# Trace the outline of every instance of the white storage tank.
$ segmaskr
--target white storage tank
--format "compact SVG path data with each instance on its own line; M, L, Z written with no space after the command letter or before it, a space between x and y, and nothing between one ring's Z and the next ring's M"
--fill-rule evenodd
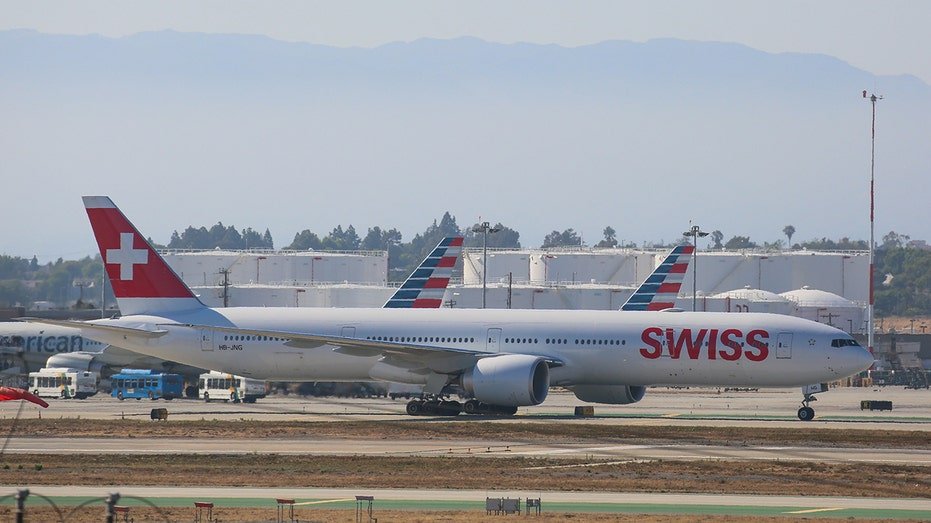
M703 302L707 311L733 312L753 312L770 313L790 315L794 313L795 303L778 294L768 291L748 287L737 289L705 298Z
M513 282L525 282L530 280L529 260L531 255L531 251L523 250L488 250L488 269L487 282L505 280L506 282L510 272ZM463 284L470 285L482 285L483 257L483 252L481 248L476 249L471 248L463 252Z
M376 308L381 307L396 290L395 287L342 284L302 286L286 285L247 285L231 285L227 291L228 306L233 307L371 307ZM215 286L196 286L191 288L202 302L211 307L223 307L223 288Z
M830 292L814 289L805 286L799 289L782 293L780 294L795 304L795 311L794 315L834 326L851 333L864 333L866 329L864 309L862 305Z
M271 251L169 250L161 253L169 265L188 286L213 286L223 282L222 270L227 270L229 284L271 284L357 283L375 285L386 285L388 260L386 251L354 251L344 252L322 251Z
M573 286L544 286L521 284L511 286L511 309L603 310L618 310L633 292L633 288L627 287L584 284ZM444 300L444 307L451 303L457 308L482 308L482 286L457 286L448 288ZM508 296L508 285L495 284L487 287L487 308L503 309L507 308Z
M779 293L799 288L807 284L845 297L854 301L866 301L868 297L868 256L863 252L815 252L799 251L782 253L752 252L712 252L700 251L697 258L697 284L698 290L711 295L747 286ZM684 295L691 295L694 266L692 262L680 292Z
M588 283L622 285L632 285L641 283L661 261L655 261L655 253L616 249L597 249L589 251L547 251L530 254L530 281L537 283L548 283L573 284Z

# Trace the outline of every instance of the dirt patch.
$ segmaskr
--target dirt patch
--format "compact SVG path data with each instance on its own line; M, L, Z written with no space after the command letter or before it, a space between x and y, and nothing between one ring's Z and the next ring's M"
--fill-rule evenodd
M59 455L6 455L0 465L0 485L87 485L194 486L475 489L667 492L909 498L931 498L931 478L927 467L895 465L751 461L660 461L636 462L518 457L493 459L480 459L465 457L356 457L263 455L259 458L240 455L82 455L78 457Z
M452 421L429 419L410 421L351 421L317 422L294 421L270 423L266 421L182 421L153 422L135 419L127 420L35 419L23 420L0 419L0 434L34 437L171 437L225 439L255 438L306 439L420 439L429 440L460 439L551 443L558 442L569 443L692 444L750 446L775 444L820 447L857 447L931 449L931 438L924 431L844 430L818 429L794 430L782 428L690 426L642 426L602 425L595 423L562 423L549 420L501 423L488 420L470 420Z
M534 523L594 522L637 523L786 523L796 521L812 521L808 518L692 515L594 514L564 513L545 513L532 519ZM502 521L502 516L486 516L484 510L464 511L414 511L380 510L376 508L374 515L380 521L399 523L431 523L435 522L468 523L479 520L490 521ZM147 507L131 507L129 514L135 523L174 521L191 521L194 515L193 508L165 507L157 511ZM265 509L253 508L221 508L214 509L213 515L221 522L264 521L275 521L277 510L273 507ZM356 522L353 510L327 510L300 508L295 510L295 517L303 523ZM99 523L103 518L103 508L95 505L69 514L70 507L63 507L68 523ZM58 513L51 509L37 507L28 511L26 521L46 523L60 521ZM815 519L818 523L849 523L849 519L819 517ZM13 517L9 507L0 507L0 521L12 521ZM869 523L882 520L856 519L860 523Z

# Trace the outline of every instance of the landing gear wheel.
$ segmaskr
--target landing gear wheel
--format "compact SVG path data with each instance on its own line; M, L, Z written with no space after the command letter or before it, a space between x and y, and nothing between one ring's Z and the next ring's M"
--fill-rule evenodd
M436 411L437 415L448 416L458 416L462 411L462 405L457 401L441 401Z
M480 409L480 402L474 399L472 399L465 402L463 406L463 412L470 415L474 415L479 413Z
M802 401L802 407L797 411L798 418L802 421L811 421L814 417L815 414L814 409L809 406L811 402L817 401L817 399L812 392L803 391L804 393L804 397Z
M408 402L406 407L406 411L408 415L415 416L421 415L423 408L422 410L423 405L421 401L417 400L412 400Z
M811 421L814 417L815 413L813 408L805 406L799 409L797 414L799 419L802 421Z

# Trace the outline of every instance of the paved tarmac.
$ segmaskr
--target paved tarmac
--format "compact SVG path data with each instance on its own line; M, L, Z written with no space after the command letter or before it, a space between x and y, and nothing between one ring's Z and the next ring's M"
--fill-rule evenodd
M734 460L809 461L839 463L874 463L931 466L931 450L907 449L829 448L786 446L641 445L621 444L594 445L590 442L553 444L512 441L470 440L296 439L93 438L52 438L14 437L7 442L6 453L55 454L235 454L259 454L357 456L443 456L504 457L517 456L583 458L624 461L671 460Z
M596 418L579 419L572 417L573 407L584 404L568 392L553 390L541 406L521 408L514 420L553 420L562 423L594 423L612 425L692 425L831 428L844 430L852 428L931 431L931 390L907 390L902 387L878 388L838 388L819 395L813 406L816 410L816 420L804 423L797 420L796 414L802 394L797 389L772 389L738 392L715 389L683 389L651 388L642 402L629 405L594 405ZM120 400L101 394L86 400L50 400L50 408L41 410L29 404L20 415L26 417L50 416L83 419L148 418L153 407L163 407L169 409L169 419L192 420L336 421L347 420L388 420L411 419L404 414L405 401L384 398L354 399L300 397L295 395L272 395L253 404L235 404L194 400L154 401ZM860 410L861 400L885 400L893 402L893 411ZM5 402L0 405L0 417L15 417L19 408L18 402Z

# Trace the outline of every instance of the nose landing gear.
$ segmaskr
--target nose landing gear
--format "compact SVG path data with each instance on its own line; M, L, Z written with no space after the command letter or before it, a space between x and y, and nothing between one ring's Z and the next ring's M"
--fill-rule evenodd
M797 413L798 418L802 421L811 421L814 417L815 413L814 409L809 406L810 402L818 401L814 394L828 391L827 384L814 384L802 388L804 398L802 401L802 406Z

